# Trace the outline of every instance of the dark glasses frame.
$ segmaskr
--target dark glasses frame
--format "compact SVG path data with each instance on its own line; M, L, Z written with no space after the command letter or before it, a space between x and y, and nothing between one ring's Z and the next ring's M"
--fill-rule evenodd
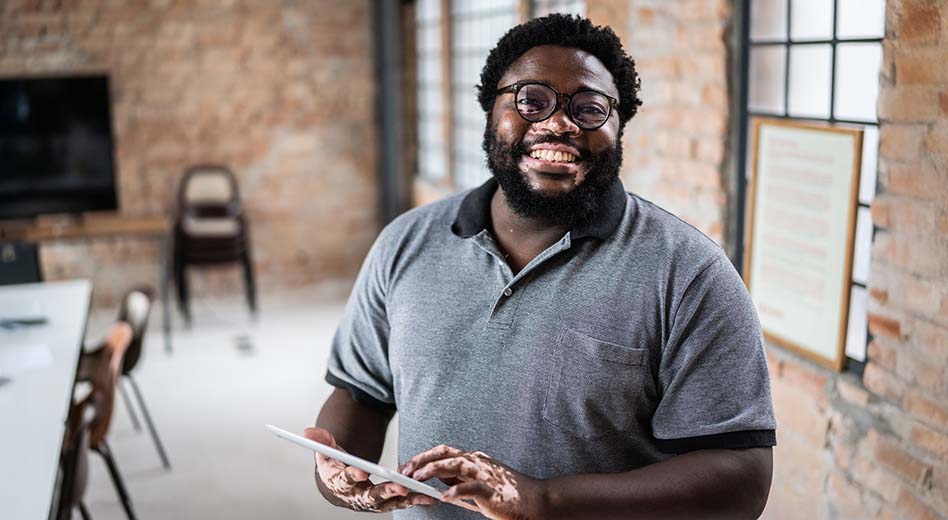
M574 124L583 130L589 131L601 128L609 119L614 110L620 102L615 98L595 89L582 89L572 93L561 93L550 85L542 82L530 80L517 82L500 88L495 93L499 95L509 93L513 93L515 97L515 106L519 115L525 120L529 122L542 122L551 117L558 110L561 105L561 99L565 99L566 114ZM609 103L608 113L601 123L593 127L583 125L573 117L571 106L572 99L575 95L588 92L601 95L608 99ZM520 89L525 86L541 86L550 89L555 95L555 99L553 107L547 115L539 119L533 120L527 118L516 104L516 99L519 94Z

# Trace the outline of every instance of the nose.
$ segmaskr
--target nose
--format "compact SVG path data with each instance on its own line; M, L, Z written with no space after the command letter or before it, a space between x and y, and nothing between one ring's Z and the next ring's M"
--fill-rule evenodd
M567 114L568 106L568 102L560 102L552 115L546 119L532 124L533 128L538 132L559 135L563 135L578 136L582 131L571 118Z

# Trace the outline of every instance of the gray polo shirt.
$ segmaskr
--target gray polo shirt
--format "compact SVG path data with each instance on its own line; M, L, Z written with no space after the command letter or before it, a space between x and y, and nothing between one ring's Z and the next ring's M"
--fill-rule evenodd
M536 479L568 474L628 471L695 449L774 446L775 423L761 331L755 310L741 279L722 250L708 238L670 213L624 190L618 180L608 194L608 203L597 218L572 230L514 275L489 232L490 200L498 185L492 180L478 188L404 213L382 231L363 264L332 346L326 379L368 406L399 411L399 462L441 443L465 450L479 450ZM440 505L397 512L396 518L475 518L472 514L454 506Z

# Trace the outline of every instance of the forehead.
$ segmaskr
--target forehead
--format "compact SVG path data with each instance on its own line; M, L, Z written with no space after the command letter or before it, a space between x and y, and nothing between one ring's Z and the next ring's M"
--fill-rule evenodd
M618 97L618 92L612 75L598 58L580 49L548 45L531 48L512 64L498 82L497 88L520 81L527 80L546 81L560 92L572 92L582 88L590 88L601 91L614 97Z

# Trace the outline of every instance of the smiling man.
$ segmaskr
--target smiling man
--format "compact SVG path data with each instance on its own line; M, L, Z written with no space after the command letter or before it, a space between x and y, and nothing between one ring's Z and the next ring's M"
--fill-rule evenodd
M483 142L493 177L481 187L405 213L384 229L365 260L334 341L326 380L337 387L306 436L377 461L391 417L399 412L399 470L419 480L431 480L445 490L442 504L392 483L374 485L363 471L317 455L317 484L322 494L335 505L366 511L397 510L396 518L475 518L481 515L497 519L598 518L752 518L760 515L769 493L775 426L761 332L754 308L740 279L721 249L698 231L649 202L625 192L619 179L622 129L640 106L638 77L614 32L577 17L550 15L513 28L493 49L482 72L478 98L488 117Z

